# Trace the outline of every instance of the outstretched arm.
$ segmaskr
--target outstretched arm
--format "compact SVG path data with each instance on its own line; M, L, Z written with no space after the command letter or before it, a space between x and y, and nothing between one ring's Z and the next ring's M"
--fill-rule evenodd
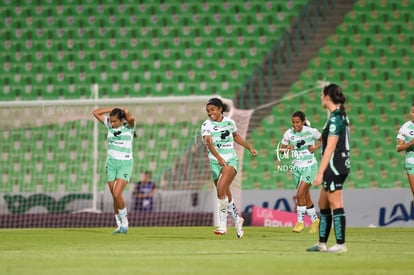
M102 123L104 123L104 114L109 113L111 112L113 108L100 108L93 110L92 113L96 119Z
M258 155L257 154L257 151L249 144L236 132L234 132L233 135L234 141L250 151L250 153L254 156Z

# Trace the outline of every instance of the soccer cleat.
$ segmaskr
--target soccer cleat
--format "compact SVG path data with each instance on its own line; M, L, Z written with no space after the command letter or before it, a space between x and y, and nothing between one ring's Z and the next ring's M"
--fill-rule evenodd
M120 231L121 227L117 227L112 233L113 234L120 234L121 232Z
M303 231L305 226L304 227L304 223L302 222L297 222L297 223L293 229L292 231L296 233L299 233Z
M317 233L319 229L320 220L318 219L316 219L311 225L309 232L311 234Z
M306 251L311 252L319 252L323 251L321 252L327 251L327 248L326 243L322 243L318 242L318 243L306 249Z
M128 231L128 227L122 226L120 228L120 233L122 234L126 234Z
M243 232L242 228L244 221L244 219L242 217L238 216L235 223L236 232L237 236L239 239L243 237L244 233L244 230Z
M347 248L345 244L335 244L335 245L326 250L325 252L332 253L343 253L347 252Z
M215 230L214 229L214 234L217 235L225 235L227 234L227 230L226 229L218 228Z
M119 227L115 230L111 233L113 234L126 234L128 231L128 227L124 227L122 226L120 227Z

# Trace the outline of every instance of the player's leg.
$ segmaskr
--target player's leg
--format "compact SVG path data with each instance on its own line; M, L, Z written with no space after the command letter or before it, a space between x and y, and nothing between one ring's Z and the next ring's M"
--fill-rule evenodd
M217 182L217 193L219 209L219 219L220 221L219 228L215 230L215 234L222 235L227 233L227 208L228 202L227 195L228 189L236 173L235 169L231 166L227 165L222 168L220 175Z
M328 193L328 200L332 210L333 208L333 221L334 229L336 240L336 244L327 250L329 252L338 253L342 253L347 251L345 243L346 221L342 195L342 187L347 175L337 175L334 180L336 190Z
M306 212L312 222L309 232L310 233L312 234L318 232L319 228L320 220L316 212L316 210L313 202L311 198L311 195L309 189L308 190L306 193ZM307 186L310 188L310 185Z
M218 208L219 226L218 228L213 231L217 235L223 235L227 233L226 220L224 221L224 216L221 210L223 208L223 204L227 204L227 201L219 198L219 193L218 182L221 176L221 166L215 161L210 161L210 171L211 171L215 187L216 187L217 201ZM226 215L225 219L227 219Z
M129 182L123 179L117 178L113 186L113 193L112 193L115 204L118 208L118 211L121 223L120 233L126 233L128 229L127 209L126 206L125 201L122 194L125 187L128 183Z
M235 222L238 216L238 213L236 204L234 200L233 199L231 191L229 185L229 187L226 193L227 195L228 203L227 207L227 211L231 218L232 218Z
M332 215L328 199L328 190L327 192L323 186L320 190L320 194L318 202L321 214L320 218L319 231L319 239L318 243L313 246L307 248L307 251L312 252L327 251L327 246L326 244L328 240L331 228L332 222Z
M120 216L121 224L120 233L127 233L128 229L129 223L127 216L127 208L122 194L125 188L129 181L130 177L132 173L133 164L133 160L118 160L117 162L118 168L117 166L117 171L115 183L113 186L113 197L116 204L118 208L119 218Z
M316 176L318 168L317 164L315 163L314 165L307 167L306 168L303 174L303 178L307 184L307 185L302 188L304 188L303 192L305 193L306 207L306 212L312 222L309 233L313 234L314 233L318 232L319 228L320 221L317 215L315 207L311 197L310 189L313 181Z
M292 172L293 180L297 190L296 195L296 203L297 221L295 225L292 230L293 232L298 233L302 232L304 229L304 217L306 213L306 202L303 185L307 185L306 184L302 184L303 182L301 179L302 173L301 169L296 167L296 169L293 169Z
M297 208L298 222L293 231L296 232L301 232L304 227L304 218L306 214L311 218L312 224L309 233L316 233L318 230L320 221L318 217L312 200L311 201L310 191L309 191L311 184L307 182L301 181L297 190ZM300 227L298 226L303 225Z
M233 199L231 191L231 183L234 179L237 173L238 161L237 159L233 159L229 160L228 164L234 168L235 172L234 176L227 188L226 193L226 194L228 201L227 211L234 221L236 222L239 216L237 211L237 207L235 202Z
M231 216L234 221L236 230L236 234L238 238L242 238L244 234L243 230L244 218L238 214L238 212L236 204L234 200L232 199L228 202L227 209L227 213ZM231 195L229 196L232 198L231 193L227 193Z
M305 187L309 186L308 184L302 181L300 181L298 186L296 195L297 205L296 209L297 213L297 222L294 228L293 227L293 232L299 233L303 231L304 227L304 218L306 214L306 193L308 189Z
M227 212L232 218L234 220L236 232L236 236L241 239L244 235L243 227L244 219L238 213L237 206L233 198L231 191L231 184L233 181L237 173L237 169L239 165L238 159L237 158L233 158L228 161L228 166L232 166L235 172L227 188L226 194L228 199Z
M113 189L115 182L115 180L108 182L108 187L111 193L113 200L113 206L115 218L116 223L117 227L114 233L119 233L119 232L121 225L121 220L119 215L118 210L119 209L117 204L113 196Z
M105 168L106 175L108 186L109 189L113 199L113 206L115 219L117 227L113 232L114 234L119 233L121 225L121 221L118 210L119 208L113 196L113 190L115 183L116 175L116 171L115 160L113 159L108 158L106 161Z
M412 168L407 168L407 174L408 180L412 194L413 194L413 199L414 197L414 167Z

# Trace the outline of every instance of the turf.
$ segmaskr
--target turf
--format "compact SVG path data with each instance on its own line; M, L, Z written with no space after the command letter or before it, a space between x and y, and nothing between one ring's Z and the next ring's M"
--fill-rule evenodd
M229 229L229 234L225 236L216 236L212 233L213 227L143 227L130 229L128 235L111 235L111 228L48 229L0 229L1 238L0 245L0 274L52 274L56 275L71 274L244 274L398 274L410 274L414 268L414 233L412 228L347 228L348 253L342 255L313 252L305 252L305 248L317 242L317 236L308 234L306 230L299 234L292 233L290 228L245 227L245 237L237 240L233 228ZM333 231L329 245L334 243Z

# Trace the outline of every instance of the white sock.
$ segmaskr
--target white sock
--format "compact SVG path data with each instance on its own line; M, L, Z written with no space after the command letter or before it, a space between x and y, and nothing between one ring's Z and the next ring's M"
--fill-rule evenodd
M223 199L218 199L219 220L219 228L224 230L227 229L227 208L228 202L227 198Z
M306 212L309 217L313 223L317 218L318 220L318 217L316 213L315 207L314 206L311 208L306 209Z
M121 220L119 214L115 214L115 220L118 228L121 227Z
M124 209L119 209L119 214L121 222L121 225L124 227L128 227L127 210L126 206Z
M232 201L228 203L227 207L227 211L230 215L235 222L238 216L238 213L236 205L233 199L232 200Z
M297 220L298 222L302 222L303 224L304 220L304 217L306 213L306 206L297 206Z

